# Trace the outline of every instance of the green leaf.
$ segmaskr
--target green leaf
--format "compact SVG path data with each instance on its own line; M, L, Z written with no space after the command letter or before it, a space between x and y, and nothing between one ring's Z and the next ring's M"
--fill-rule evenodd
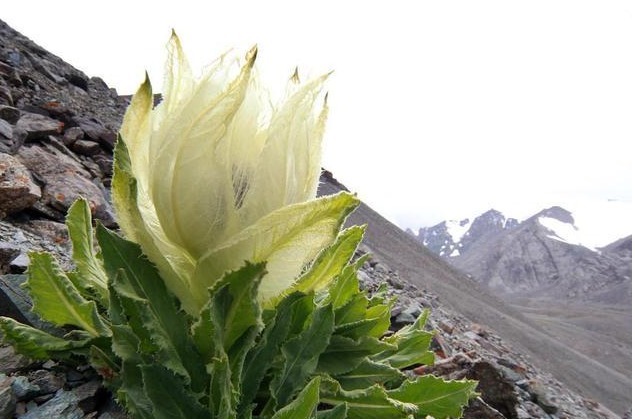
M200 404L183 382L183 378L174 374L164 367L159 364L152 364L150 365L142 365L140 368L142 376L144 392L152 405L152 411L154 419L208 419L210 415L206 408Z
M105 268L111 278L115 278L111 290L116 293L129 319L130 325L142 324L158 349L158 357L155 362L160 363L191 381L192 389L196 392L201 391L207 386L207 377L201 373L205 367L200 355L196 349L189 332L189 323L185 313L176 308L175 299L165 286L163 281L152 264L145 257L137 244L125 240L99 225L97 236L103 255ZM141 338L142 344L144 339L139 327L133 328Z
M209 363L208 367L211 377L210 409L218 417L235 417L238 404L238 395L234 389L240 389L245 357L254 344L257 334L263 329L260 307L257 301L257 292L260 281L265 272L264 263L254 264L247 263L243 268L226 274L222 280L209 290L209 301L202 311L199 319L192 329L193 338L199 351Z
M390 325L390 305L387 304L377 305L369 307L369 301L363 293L358 292L343 306L336 311L336 329L337 333L356 339L365 336L380 337L385 334Z
M470 398L475 397L475 389L478 382L470 380L461 380L447 381L437 377L431 376L420 376L414 381L406 381L397 389L388 391L389 396L403 402L415 404L419 409L418 416L430 415L437 418L460 418L462 414L462 410L467 404Z
M283 419L316 418L316 411L319 400L320 377L315 377L310 381L291 403L288 404L276 412L272 417L272 419Z
M65 359L75 355L86 355L92 343L92 338L87 335L82 339L77 340L73 340L57 337L45 332L27 325L22 324L11 318L5 317L0 317L0 329L4 335L2 338L13 345L17 352L34 359L48 359L53 358L58 359L62 358Z
M271 389L278 406L286 404L292 398L294 394L306 381L316 368L320 354L326 349L334 329L334 314L331 304L317 308L312 314L308 328L298 335L285 343L282 348L282 352L284 359L284 364L281 371L272 379Z
M433 335L428 332L420 330L413 330L405 334L401 334L395 339L386 339L386 341L397 346L397 349L391 349L377 354L371 358L378 362L386 363L396 368L403 369L422 364L430 365L434 363L434 354L428 350Z
M251 410L251 406L266 374L272 368L274 359L279 353L280 348L289 335L296 305L304 305L304 300L312 301L312 296L306 296L300 293L293 293L282 300L277 306L273 317L267 322L261 337L250 350L246 358L242 371L242 381L241 398L238 410L238 416L242 418Z
M236 417L236 411L239 400L239 394L237 389L235 389L232 380L232 374L228 357L225 353L219 353L206 368L210 376L208 415L215 418L231 418Z
M341 232L334 243L323 251L313 263L308 271L300 277L290 290L306 293L313 291L318 291L329 286L342 272L353 256L357 248L363 237L365 227L359 226L354 226Z
M133 418L148 419L154 419L153 410L153 403L145 392L142 374L139 364L132 362L124 361L120 372L121 378L121 386L117 392L117 398L132 414Z
M74 284L81 290L95 291L102 307L107 307L108 295L107 285L108 279L106 273L100 261L97 257L93 245L93 234L91 213L88 202L83 198L77 200L72 204L67 213L66 222L70 239L72 244L72 256L77 268L77 279Z
M258 287L265 273L265 263L255 264L247 263L243 268L226 274L221 281L217 282L209 291L210 299L210 310L204 310L207 315L201 315L201 322L220 321L220 328L219 333L225 350L227 353L237 340L249 329L253 326L262 327L260 306L257 301ZM194 329L195 340L200 343L204 338L204 334L210 337L209 326L203 327L204 333L197 333L197 328ZM201 343L199 349L203 355L210 352L202 349L209 345Z
M114 355L110 349L109 345L91 345L89 352L89 358L90 364L103 378L104 385L109 388L114 390L118 389L121 385L120 368L121 370L121 360ZM107 339L109 344L111 339Z
M330 379L323 378L321 390L321 403L323 403L335 406L339 404L346 403L348 408L348 419L359 419L408 418L417 413L418 407L411 403L399 401L389 396L385 389L381 385L376 385L366 388L349 391L343 390L337 381Z
M376 384L383 384L386 388L388 383L395 382L399 384L406 376L398 369L385 364L372 361L366 358L354 369L343 375L336 376L336 379L344 390L351 390L370 387Z
M347 304L353 297L360 293L359 286L359 281L357 277L357 272L361 267L366 259L366 257L362 257L353 264L346 266L335 281L334 280L329 288L329 302L331 302L336 312L343 306Z
M348 407L346 403L342 403L329 410L318 411L317 418L320 419L346 419L348 416Z
M391 366L402 369L412 367L421 364L432 365L434 362L434 353L428 350L433 334L424 330L425 323L428 315L428 311L424 310L415 322L402 328L394 334L384 339L387 342L396 346L397 350L390 350L377 354L372 358L376 361L390 364Z
M29 291L33 302L33 310L44 319L59 326L72 325L81 328L92 336L110 336L110 330L99 314L95 302L86 300L49 253L41 252L29 252L30 264L27 272L28 278L25 284Z
M387 343L383 342L376 338L368 336L363 336L356 340L343 336L337 335L333 335L326 350L320 356L317 371L323 373L334 375L343 374L352 370L362 363L367 356L389 349L396 349L396 347Z

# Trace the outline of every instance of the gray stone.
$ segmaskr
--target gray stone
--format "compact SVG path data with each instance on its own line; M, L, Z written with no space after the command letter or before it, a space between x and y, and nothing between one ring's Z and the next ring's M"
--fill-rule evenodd
M78 154L86 156L93 156L101 151L101 147L99 143L93 141L87 140L76 140L71 147L72 150Z
M57 74L52 63L48 62L49 61L45 59L41 58L40 59L32 60L33 65L35 69L36 69L52 81L57 84L65 84L67 80L58 74Z
M16 397L19 401L32 398L40 394L40 388L36 385L32 384L27 377L23 376L16 376L11 384L13 390Z
M72 390L78 398L78 406L86 413L96 410L98 406L104 402L107 396L107 392L100 381L93 380L79 386Z
M0 219L5 215L20 211L33 205L41 196L41 190L32 180L29 172L26 167L11 155L0 153Z
M25 272L28 267L30 261L27 253L23 252L9 262L9 272L13 274L21 274Z
M31 311L32 303L28 293L24 290L23 285L26 279L26 275L18 275L10 274L0 276L0 315L12 318L21 323L33 326L53 334L60 335L59 331L49 324L42 321L36 314Z
M41 369L31 372L28 376L32 384L38 386L40 389L41 394L55 393L64 386L65 382L65 378L63 374Z
M113 211L104 194L91 180L90 174L78 163L58 150L46 150L36 145L31 147L24 147L19 150L18 157L32 172L37 174L42 179L47 179L42 191L43 200L54 209L65 212L77 198L82 197L88 201L94 216L99 219L106 225L113 225L114 221Z
M20 254L21 250L13 244L4 242L0 242L0 274L8 273L7 272L10 264L12 260L13 260Z
M498 370L496 366L488 362L481 361L473 364L467 374L467 378L478 380L479 384L476 391L481 393L481 396L486 403L494 408L506 418L513 419L517 419L516 408L518 404L518 399L513 384Z
M532 401L542 408L546 413L553 414L558 411L558 406L554 403L553 398L549 393L547 388L539 382L535 381L529 381L528 391L531 395Z
M30 361L21 355L16 353L13 347L4 344L0 344L0 374L11 374L27 366ZM0 281L3 279L0 277ZM0 295L2 294L0 291Z
M26 142L38 139L46 138L50 135L59 134L63 131L64 123L46 116L34 113L23 113L16 125L16 127L22 129L27 132Z
M78 118L73 118L73 122L77 124L85 134L85 136L101 144L109 150L113 150L117 134L103 125L102 122L94 118L76 117Z
M76 141L83 139L84 135L83 130L79 127L72 127L65 130L63 137L63 143L68 147L72 145Z
M84 416L84 412L78 407L78 398L74 393L62 390L59 390L54 397L45 403L32 409L29 409L26 414L19 417L22 419L60 418L71 419L82 419Z
M2 119L0 119L0 136L2 136L6 138L7 139L12 139L13 137L13 128L10 123Z
M15 125L20 117L20 112L17 108L10 106L4 105L0 105L0 119L1 119L11 124Z
M10 90L6 84L2 83L0 83L0 104L4 104L13 105L13 100L12 95ZM0 82L2 82L2 79L0 79Z
M465 410L464 410L462 418L465 419L508 419L495 409L484 402L482 398L478 397L471 401Z
M12 418L15 410L17 400L11 385L12 379L3 374L0 374L0 418Z

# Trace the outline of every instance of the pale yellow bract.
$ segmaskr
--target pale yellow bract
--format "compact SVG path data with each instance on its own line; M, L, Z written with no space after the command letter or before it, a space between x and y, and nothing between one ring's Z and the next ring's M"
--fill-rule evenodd
M267 261L267 273L260 288L260 298L264 303L288 288L308 263L337 236L344 218L358 203L349 193L315 200L320 171L321 144L327 113L326 99L320 99L327 74L301 84L296 74L290 79L285 96L278 104L272 104L267 91L261 87L255 70L256 48L252 49L242 59L231 54L222 55L198 78L193 76L177 36L173 34L169 43L163 99L154 110L152 89L148 80L137 91L125 116L120 133L130 158L130 174L136 182L136 196L128 196L117 179L117 164L113 186L113 200L120 225L127 238L140 244L144 252L159 270L168 287L179 299L186 312L196 316L208 297L207 289L227 271L239 268L246 260L254 262Z

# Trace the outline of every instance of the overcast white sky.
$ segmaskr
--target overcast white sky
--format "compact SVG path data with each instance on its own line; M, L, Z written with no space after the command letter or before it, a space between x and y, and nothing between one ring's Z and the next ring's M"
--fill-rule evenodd
M325 140L324 166L371 206L402 227L428 226L449 218L472 217L494 207L509 216L523 218L551 205L571 206L617 200L621 208L632 208L633 154L631 150L635 134L635 9L633 1L417 1L170 1L22 1L2 2L0 19L91 76L101 77L121 94L134 92L147 68L157 90L161 86L165 48L172 27L178 32L195 69L205 65L229 48L245 49L254 44L259 44L258 66L268 83L283 85L297 64L305 75L335 70L328 85L331 112ZM628 222L627 235L632 231L632 215L620 223Z

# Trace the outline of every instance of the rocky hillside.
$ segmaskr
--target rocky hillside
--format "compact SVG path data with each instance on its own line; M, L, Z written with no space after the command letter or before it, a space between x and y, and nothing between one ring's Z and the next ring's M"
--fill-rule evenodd
M474 400L466 413L466 418L617 418L630 407L630 379L607 373L602 367L553 339L542 329L429 252L413 239L363 204L349 222L369 225L364 249L373 255L360 272L361 283L371 292L384 282L399 299L393 311L394 326L410 322L425 308L431 308L429 326L437 332L433 344L438 360L433 367L416 369L413 373L432 373L451 378L469 377L480 380L481 399ZM53 252L67 267L70 244L62 221L69 205L80 195L90 200L95 218L116 228L108 194L111 171L113 142L127 101L97 78L90 78L39 47L0 21L0 315L9 315L24 321L36 322L28 311L29 302L19 286L28 262L27 251L37 249ZM55 361L33 363L15 354L10 347L0 347L0 418L20 417L125 418L102 385L97 373L89 368ZM327 172L323 178L321 193L333 193L342 188Z

